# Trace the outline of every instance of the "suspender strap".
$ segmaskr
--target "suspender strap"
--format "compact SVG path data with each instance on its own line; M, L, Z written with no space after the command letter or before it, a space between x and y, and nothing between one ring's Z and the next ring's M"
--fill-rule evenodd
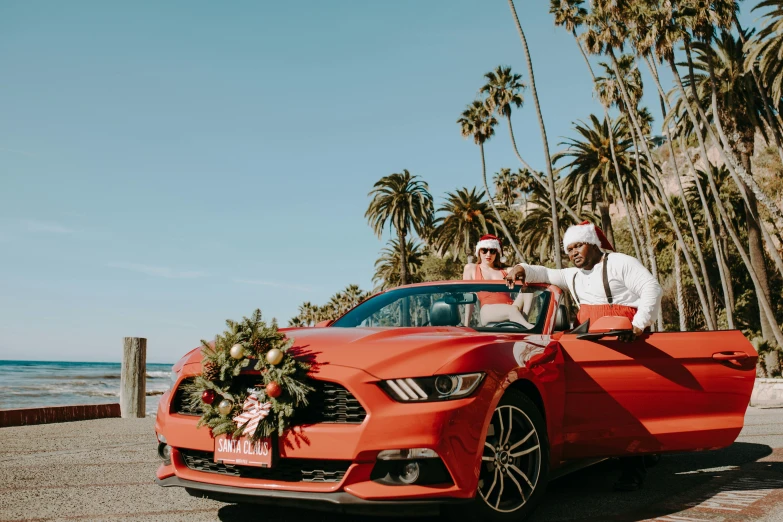
M580 303L576 290L575 285L576 275L580 272L575 272L572 281L573 295L575 299L577 305L579 307Z
M608 259L609 253L605 253L603 261L603 271L602 269L603 284L608 303L611 304L613 303L613 299L610 288L609 284L608 275Z
M611 304L613 303L613 299L610 288L609 284L608 275L608 258L609 254L607 252L604 256L603 261L602 274L603 284L608 303ZM575 272L572 281L573 294L577 305L580 305L580 303L576 290L575 284L576 276L579 272Z

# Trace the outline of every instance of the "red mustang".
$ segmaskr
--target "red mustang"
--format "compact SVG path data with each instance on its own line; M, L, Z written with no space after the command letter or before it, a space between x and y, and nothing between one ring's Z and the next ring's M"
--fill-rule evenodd
M503 282L438 282L395 288L369 299L326 327L287 330L288 335L314 355L319 370L314 375L317 397L301 415L298 425L273 444L274 455L261 464L247 447L249 466L214 458L219 449L208 428L196 429L200 412L189 407L183 387L201 372L201 354L194 349L175 365L176 383L161 399L155 425L163 463L157 471L158 485L183 487L193 495L240 503L273 503L348 511L379 510L388 512L441 510L463 519L469 515L482 520L523 520L542 498L548 480L583 462L606 457L714 449L730 445L740 433L753 384L757 354L740 331L647 333L631 343L620 340L631 326L627 319L607 318L571 331L560 289L540 284L519 287L509 293L525 292L526 327L512 321L481 325L478 310L486 292L510 292ZM258 377L246 375L250 387Z

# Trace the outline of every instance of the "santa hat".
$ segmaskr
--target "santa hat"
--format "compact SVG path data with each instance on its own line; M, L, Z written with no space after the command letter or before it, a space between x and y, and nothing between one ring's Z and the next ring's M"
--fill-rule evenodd
M501 247L499 238L493 235L488 234L482 236L476 245L475 252L478 257L481 248L492 249L496 250L499 255L501 252Z
M570 226L566 231L563 237L563 245L566 252L569 246L576 243L581 243L592 244L604 250L615 251L614 247L608 240L600 228L599 228L588 221L584 221L577 225Z

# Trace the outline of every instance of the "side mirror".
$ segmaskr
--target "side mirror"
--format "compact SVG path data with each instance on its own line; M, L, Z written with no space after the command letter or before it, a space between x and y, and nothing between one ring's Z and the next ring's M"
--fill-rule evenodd
M577 339L584 340L595 340L610 336L620 336L631 333L634 329L629 318L622 316L606 316L597 319L589 325L588 333L582 333L577 335Z
M554 329L555 332L560 331L565 331L569 330L571 326L570 324L567 307L563 304L560 304L557 309L556 313Z
M313 326L315 327L327 327L332 324L333 320L323 320L325 321L318 322L318 323Z

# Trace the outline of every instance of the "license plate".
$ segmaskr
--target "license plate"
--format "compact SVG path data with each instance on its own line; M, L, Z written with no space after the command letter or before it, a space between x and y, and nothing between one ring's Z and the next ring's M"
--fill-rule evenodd
M271 468L273 463L273 442L271 438L265 438L259 439L254 442L245 437L237 438L233 438L229 435L223 434L215 437L215 443L214 462L235 465L253 466L267 468Z

